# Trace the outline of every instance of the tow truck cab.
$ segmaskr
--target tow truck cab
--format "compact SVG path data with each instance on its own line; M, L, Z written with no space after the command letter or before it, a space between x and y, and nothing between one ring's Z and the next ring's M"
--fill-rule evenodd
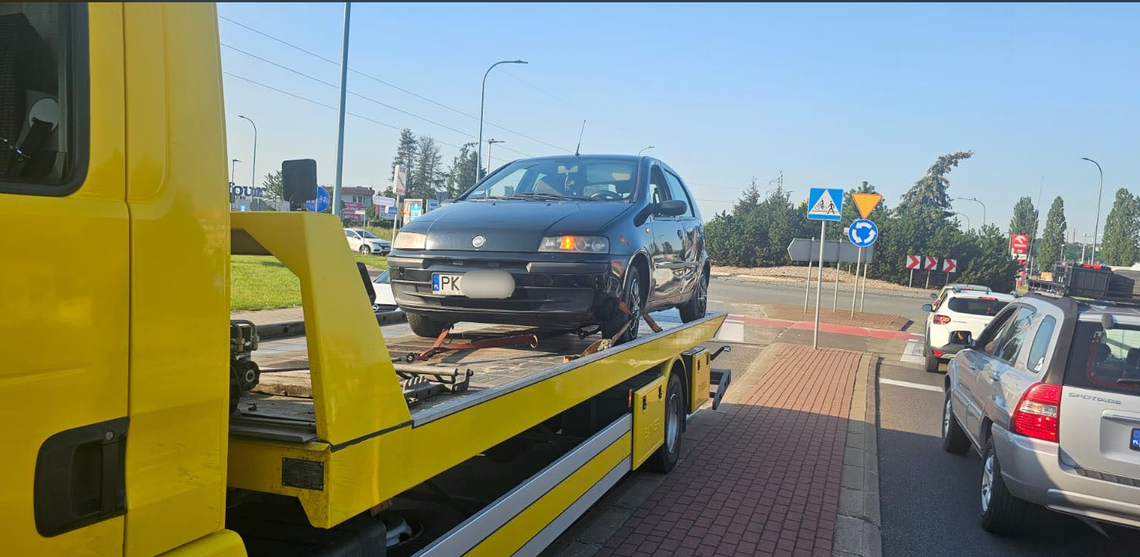
M0 234L7 239L0 276L0 334L8 361L0 369L0 420L9 425L10 450L0 477L0 531L10 555L226 555L306 553L386 555L389 524L382 515L419 487L445 485L450 477L510 478L486 458L496 453L517 464L507 447L535 433L556 449L541 466L506 484L488 500L452 505L457 521L434 533L429 522L418 522L418 546L400 549L434 555L535 553L585 510L578 502L595 499L625 473L673 447L668 408L690 415L707 401L719 375L721 394L730 376L709 370L710 352L698 346L713 336L725 316L716 315L519 378L428 408L409 403L335 217L305 212L229 213L225 131L216 8L211 4L12 3L0 5L0 155ZM231 413L230 254L273 255L301 279L309 395L277 405L302 414L301 419Z

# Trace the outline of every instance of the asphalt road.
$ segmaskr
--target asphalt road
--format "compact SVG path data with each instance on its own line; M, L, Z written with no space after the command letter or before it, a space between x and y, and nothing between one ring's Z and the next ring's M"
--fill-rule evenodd
M719 304L735 313L759 316L755 309L747 306L772 303L800 305L804 304L805 290L804 283L795 284L753 281L728 278L714 278L709 287L710 309ZM929 298L924 298L910 293L868 289L864 301L863 311L900 315L914 321L909 330L921 329L926 316L921 310L922 305L929 302ZM852 292L851 285L841 283L836 306L840 309L851 307ZM831 308L834 297L834 284L824 282L822 294L823 308ZM812 308L815 302L815 288L813 283L810 293Z
M941 384L945 375L928 373L914 367L884 360L880 372L879 399L879 456L883 549L886 557L921 556L1134 556L1140 554L1140 532L1106 525L1108 539L1077 519L1040 509L1032 514L1027 531L1022 536L1005 538L992 535L982 530L977 521L981 460L974 452L959 456L942 451L940 445ZM931 386L936 391L883 383L883 379Z

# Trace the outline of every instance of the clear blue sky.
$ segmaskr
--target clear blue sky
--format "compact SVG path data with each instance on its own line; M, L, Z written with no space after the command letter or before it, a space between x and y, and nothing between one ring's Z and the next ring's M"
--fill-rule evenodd
M349 67L453 109L446 108L351 72L348 90L443 125L437 125L350 94L347 109L376 122L347 117L344 185L387 186L398 131L376 121L441 140L445 165L476 133L480 78L495 60L523 58L530 65L497 67L488 80L486 120L541 142L487 124L484 136L508 141L493 148L496 167L509 158L573 151L583 117L587 120L582 153L634 153L648 145L689 182L706 219L729 207L753 176L763 187L780 172L796 198L806 198L809 186L850 188L867 179L894 204L940 154L973 149L976 155L950 174L952 196L979 197L1004 232L1018 196L1036 197L1044 175L1042 222L1053 196L1063 196L1070 229L1091 232L1096 204L1097 168L1078 157L1096 158L1106 170L1101 230L1117 187L1135 188L1140 169L1140 72L1140 7L1133 5L1016 5L480 4L354 4ZM248 184L253 130L238 114L253 118L259 126L258 175L264 175L288 158L316 158L321 183L334 182L336 112L226 75L225 90L229 154L239 160L235 181ZM333 60L340 60L342 4L219 4L219 14ZM340 68L219 18L220 42L335 85ZM223 70L334 107L338 90L222 46ZM979 204L959 200L954 206L979 227L982 216Z

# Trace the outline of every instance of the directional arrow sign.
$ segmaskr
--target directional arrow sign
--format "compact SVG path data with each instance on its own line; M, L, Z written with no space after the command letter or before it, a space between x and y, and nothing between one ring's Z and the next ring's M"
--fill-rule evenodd
M862 218L867 219L876 206L882 201L882 194L872 193L852 193L852 199Z
M843 193L843 189L811 188L809 197L807 218L813 220L824 220L837 221L841 220Z
M925 256L924 269L930 271L937 270L938 266L938 258L931 256Z
M858 254L859 248L849 243L838 240L830 240L825 242L824 249L824 262L831 263L837 262L848 263L853 263L860 260ZM787 249L790 260L798 262L818 262L819 258L820 246L818 239L794 238ZM863 248L862 262L870 262L874 254L874 247Z
M911 270L920 268L921 261L922 257L921 255L907 255L906 264L906 269Z
M873 244L877 240L878 236L877 227L872 221L865 219L858 219L852 223L848 230L848 237L852 244L858 247L867 247Z
M956 259L944 258L943 262L943 266L942 270L948 273L956 273Z

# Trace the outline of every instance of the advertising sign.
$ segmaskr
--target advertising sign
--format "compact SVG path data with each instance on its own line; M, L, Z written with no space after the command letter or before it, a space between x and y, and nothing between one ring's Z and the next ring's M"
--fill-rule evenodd
M1013 234L1011 237L1010 247L1012 256L1028 255L1029 253L1030 236L1027 234Z

